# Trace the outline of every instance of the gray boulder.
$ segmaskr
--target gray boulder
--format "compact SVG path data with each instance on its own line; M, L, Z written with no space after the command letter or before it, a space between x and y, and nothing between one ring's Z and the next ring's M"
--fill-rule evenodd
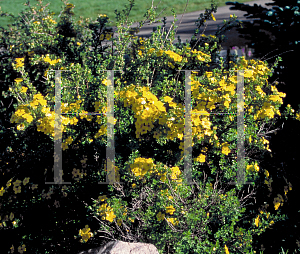
M153 244L141 243L131 243L120 241L110 241L103 246L78 253L79 254L159 254L158 250L157 249Z

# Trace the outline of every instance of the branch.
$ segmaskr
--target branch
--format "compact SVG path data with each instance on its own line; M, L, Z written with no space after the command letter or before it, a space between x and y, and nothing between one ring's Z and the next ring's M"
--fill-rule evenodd
M253 195L251 194L256 194L256 192L254 192L254 188L251 192L252 193L250 193L244 197L243 197L238 201L243 204L240 204L242 205L239 207L244 207L244 204L247 202L243 202L243 203L241 202L243 201L249 197ZM248 187L248 191L249 193L250 184ZM253 198L255 201L256 204L256 200L254 196ZM243 192L244 194L244 191Z
M49 33L50 34L46 33L41 33L33 32L36 34L43 34L53 36L55 35L53 35Z

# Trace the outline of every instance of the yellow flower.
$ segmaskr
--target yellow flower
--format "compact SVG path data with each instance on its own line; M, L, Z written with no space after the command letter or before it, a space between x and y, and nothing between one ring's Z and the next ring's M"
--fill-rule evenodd
M18 78L14 80L16 81L14 82L19 83L23 81L23 79L19 78Z
M46 114L49 114L50 112L50 108L46 107L43 107L41 111Z
M18 252L21 253L25 252L26 250L24 243L23 245L18 247Z
M172 68L173 69L176 67L172 64L173 63L168 62L168 66Z
M227 246L225 245L224 249L225 247L225 253L228 254L229 254L229 251Z
M26 87L22 86L21 91L21 93L27 93L25 92L29 89Z
M258 228L259 221L259 214L255 220L255 224Z
M258 92L263 98L265 95L265 94L263 90L262 90L260 86L256 86L255 88L257 92L258 90Z
M266 169L265 172L266 177L269 177L269 173Z
M87 242L89 238L93 236L93 235L90 231L89 233L90 229L88 225L86 225L84 229L81 230L80 228L79 233L82 237L81 243L82 241Z
M167 96L165 96L164 99L165 102L171 102L173 99L171 97Z
M173 214L175 210L175 209L172 205L167 207L166 208L166 213L170 213L169 214L173 215Z
M157 220L160 221L164 219L165 218L165 214L162 214L160 211L157 215Z
M104 201L108 198L107 197L106 195L101 195L103 196L99 196L98 199L98 200L103 202Z
M106 85L104 86L111 85L111 81L106 79L102 81L102 84Z
M11 186L12 179L10 179L7 183L6 185L7 187ZM3 187L2 188L3 190Z
M80 46L82 44L79 42L77 42L77 45Z
M212 18L215 22L216 20L213 14L211 13Z
M168 221L174 225L177 225L179 223L175 217L175 219L173 218L167 218L167 222Z
M252 171L257 170L255 171L259 172L259 167L256 163L253 165L247 165L246 169L250 171L251 170Z
M24 130L25 126L24 124L21 124L17 125L17 130Z
M13 184L13 185L18 186L20 186L21 182L20 180L16 180Z
M195 160L194 158L195 161L202 162L202 163L205 162L205 158L206 156L202 154L200 154Z
M28 54L29 57L32 57L34 53L34 51L29 51Z
M0 196L4 196L3 195L5 192L5 190L3 186L0 190Z
M74 5L70 3L66 5L66 8L69 9L74 7Z
M156 50L154 48L150 48L147 53L148 54L150 54L154 51Z
M212 72L207 72L205 73L207 77L208 78L212 76Z
M108 207L108 212L106 212L104 217L101 218L105 218L105 220L112 222L113 220L116 216L116 214L115 216L111 208L112 207Z
M178 169L180 168L176 166L171 168L172 172L171 178L172 180L176 180L181 173L180 169ZM182 180L181 178L180 180Z
M163 53L164 51L160 49L157 53L156 53L158 57L163 55Z
M106 36L106 40L110 40L112 36L112 34L111 33L107 33Z
M164 52L167 54L172 58L173 58L174 61L181 62L182 61L182 57L179 55L169 50Z
M253 75L253 70L244 70L244 77L252 77Z
M121 226L122 222L121 218L120 220L119 218L117 221L118 226Z
M224 143L223 145L222 143L222 153L226 155L228 155L229 154L231 150L229 148L229 144L228 143Z
M23 118L27 120L27 122L31 123L33 119L33 117L29 114L23 114L22 117ZM21 124L19 128L23 128L23 127Z
M276 211L277 209L278 211L278 209L280 205L280 203L275 203L274 207Z

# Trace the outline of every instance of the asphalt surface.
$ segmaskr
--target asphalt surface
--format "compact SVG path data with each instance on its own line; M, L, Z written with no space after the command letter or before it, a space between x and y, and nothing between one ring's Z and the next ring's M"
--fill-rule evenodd
M186 40L190 41L197 27L195 23L200 16L201 13L205 14L205 10L198 11L184 14L177 14L177 21L175 22L175 26L178 26L177 31L174 38L173 44L178 42L178 36L180 36L181 42L186 42ZM223 20L229 20L230 16L231 15L235 14L239 20L244 21L254 20L252 19L248 19L244 16L247 12L236 10L232 10L228 9L233 6L231 5L217 8L217 12L213 13L217 21L210 20L205 23L205 26L200 28L200 33L203 33L204 27L206 26L204 33L206 35L214 35L218 28L218 24L221 27L223 24ZM223 49L225 50L231 46L241 46L246 45L248 41L242 38L238 38L238 33L235 28L234 28L224 34L229 39L224 43L222 45ZM159 25L163 26L163 22L158 22L160 23L145 24L141 27L139 31L136 35L139 37L143 37L147 38L151 37L151 33L153 32L153 28ZM264 5L271 2L271 0L258 0L254 1L248 2L243 3L252 6L255 4L271 9L271 6ZM171 24L174 20L174 16L167 16L166 19L166 30L170 28ZM112 27L114 32L115 32L114 37L118 37L120 35L116 32L118 27ZM131 24L130 28L138 27L139 23L138 22ZM111 44L111 42L103 41L103 45Z

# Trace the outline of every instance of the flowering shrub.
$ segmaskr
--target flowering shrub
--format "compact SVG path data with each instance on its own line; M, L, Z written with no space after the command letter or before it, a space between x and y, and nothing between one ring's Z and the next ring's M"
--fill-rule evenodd
M222 59L218 68L211 68L212 59L211 54L218 46L212 47L207 42L203 47L186 45L179 47L172 45L175 34L170 29L170 38L159 28L148 41L128 35L128 28L124 28L124 17L118 15L119 44L115 44L118 54L109 54L101 44L101 40L114 38L105 27L108 17L100 15L96 22L81 21L76 25L72 23L73 4L66 4L58 23L41 4L39 16L33 6L25 15L30 22L19 19L15 22L16 28L6 34L7 58L2 60L1 76L8 82L13 82L5 91L5 98L13 97L15 110L10 116L15 142L24 138L23 146L27 145L28 132L32 129L37 141L44 141L45 147L36 142L36 158L55 160L47 150L54 141L55 113L55 70L68 70L67 74L61 74L62 128L63 172L72 171L72 186L53 186L35 194L41 204L54 197L60 199L70 196L70 201L84 205L84 211L79 207L70 205L68 216L63 216L55 209L53 221L59 225L60 238L53 232L44 242L56 239L58 246L47 246L51 252L56 253L60 251L71 252L69 245L59 250L62 239L78 237L81 244L88 244L90 238L107 235L112 239L153 242L161 253L189 253L250 252L253 235L259 235L275 222L284 219L279 209L283 202L282 198L274 200L274 210L279 210L276 216L267 211L246 213L245 202L255 195L253 191L243 198L241 192L246 186L229 186L230 182L236 181L236 160L237 140L236 121L233 114L239 106L235 100L238 78L236 71L243 70L244 80L246 154L245 159L246 172L245 179L254 183L259 179L259 172L265 171L259 165L261 155L269 151L268 140L257 135L263 124L272 123L275 115L281 115L279 108L285 95L267 82L273 71L265 62L241 59L231 63L227 72ZM107 145L107 90L112 86L104 70L117 70L114 95L116 109L114 113L116 159L115 164L116 181L123 183L116 183L109 173L109 185L97 185L106 179L105 149ZM184 150L185 110L184 105L185 75L177 70L193 70L191 74L193 166L192 173L193 185L188 184L182 172L184 167ZM13 178L18 178L26 173L14 170L13 174L7 170L5 177L12 177L0 190L1 195L10 201L2 203L6 210L15 209L21 219L21 205L11 208L12 194L9 186ZM37 250L30 244L29 227L21 233L22 239L14 239L15 243L22 244L26 241L26 249L40 253L44 246ZM31 177L42 180L33 174L22 182L30 185L29 193L37 187ZM96 162L86 163L93 158L91 153L96 146L101 150ZM21 193L21 180L16 179L14 186L15 195ZM252 150L260 150L259 156L248 156ZM34 203L35 197L28 201L24 194L20 200ZM49 206L64 205L55 199L54 204L49 202ZM129 64L124 61L124 54L130 55ZM282 115L295 117L290 110ZM149 19L153 18L155 13L151 8ZM89 228L95 222L99 222L100 226ZM82 213L75 218L75 209ZM95 117L87 112L99 113ZM268 173L264 172L269 185ZM27 164L32 162L28 159L24 159ZM132 47L127 46L128 41L132 43ZM15 158L9 158L17 165ZM18 220L22 229L22 219Z

